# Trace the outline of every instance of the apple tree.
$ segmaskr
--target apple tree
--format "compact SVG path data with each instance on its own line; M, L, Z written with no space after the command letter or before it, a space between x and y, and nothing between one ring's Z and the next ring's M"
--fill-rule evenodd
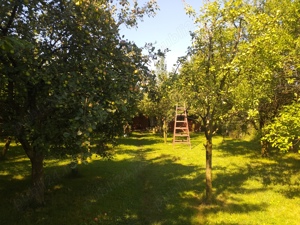
M0 2L0 13L1 17L0 26L0 115L5 132L13 136L20 142L32 165L32 186L30 195L34 204L39 205L44 204L44 175L43 162L46 155L51 154L72 154L89 151L90 142L93 135L97 135L101 146L114 141L115 137L122 131L122 125L132 114L139 96L136 85L145 82L152 77L147 67L149 58L142 55L142 50L132 42L124 39L119 32L119 28L122 24L128 26L136 26L138 21L145 15L153 16L157 8L156 1L150 1L141 6L134 2L132 6L128 0L114 1L64 0L22 1L5 0Z
M209 3L205 4L199 15L189 6L186 7L187 13L194 17L197 29L193 34L193 43L190 49L190 55L181 68L179 79L182 86L182 92L187 100L190 111L199 117L202 122L206 141L205 145L206 155L206 203L211 204L213 197L212 170L213 136L216 130L216 125L221 121L219 120L233 109L233 100L232 91L235 87L234 82L240 75L240 70L234 66L239 53L239 48L245 41L245 28L246 24L244 18L249 6L242 1L225 1L222 3L218 1Z

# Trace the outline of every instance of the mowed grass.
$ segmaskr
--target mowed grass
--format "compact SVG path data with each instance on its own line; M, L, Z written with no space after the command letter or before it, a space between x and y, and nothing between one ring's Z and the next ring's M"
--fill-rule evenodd
M214 137L213 164L213 175L214 201L212 205L206 205L202 202L205 195L205 151L203 145L205 140L202 134L192 134L192 147L178 144L173 147L171 137L165 145L162 137L148 133L134 133L129 137L120 139L120 144L115 150L115 156L113 160L106 160L93 155L88 163L79 165L79 176L71 177L67 159L58 160L48 157L45 162L46 204L43 208L34 209L27 207L28 197L28 188L30 184L30 163L19 146L13 145L8 153L7 160L0 162L0 225L25 225L29 224L58 225L70 224L75 225L117 224L164 225L170 224L179 225L218 224L231 225L235 224L260 225L282 224L295 225L300 224L300 154L282 154L274 152L269 158L260 158L259 147L256 142L241 140L224 139L220 137Z

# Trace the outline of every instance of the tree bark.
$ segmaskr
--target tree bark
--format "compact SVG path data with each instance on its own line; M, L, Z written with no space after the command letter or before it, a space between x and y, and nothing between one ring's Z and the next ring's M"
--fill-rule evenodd
M167 124L166 120L163 120L163 128L164 142L166 145L167 141Z
M10 146L11 141L11 137L9 137L11 136L7 137L6 142L2 150L1 157L0 156L1 159L5 159L7 153Z
M204 145L206 152L206 190L205 203L207 204L211 204L212 202L213 197L212 184L212 146L213 148L212 141L212 137L213 129L211 115L208 114L206 117L202 117L202 119L204 126L204 133L206 138L206 142Z
M33 202L33 203L35 206L39 206L44 205L44 194L45 190L44 181L44 171L43 164L44 156L43 154L39 152L35 152L34 155L35 156L31 159L30 159L32 166L32 185L31 194Z
M264 157L268 157L269 156L268 151L268 142L266 141L261 141L261 156Z
M19 138L20 143L21 143L23 148L25 151L31 162L32 168L31 172L32 182L32 186L29 193L31 200L32 206L36 207L43 206L44 204L44 195L45 191L44 176L44 168L43 166L44 156L43 152L31 146L28 141L22 138Z
M211 204L212 202L212 195L213 197L212 188L212 141L211 139L207 139L205 146L206 152L206 199L205 199L207 204Z

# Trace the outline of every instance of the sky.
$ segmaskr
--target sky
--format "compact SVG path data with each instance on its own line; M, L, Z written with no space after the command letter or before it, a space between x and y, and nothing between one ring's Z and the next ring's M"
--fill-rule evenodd
M167 71L172 71L173 66L176 62L178 57L185 55L188 47L191 43L190 31L194 31L196 29L192 18L185 14L184 5L182 0L157 0L160 9L154 17L145 17L144 20L139 22L138 28L134 28L128 29L124 27L120 32L127 39L136 43L139 47L143 47L145 43L156 43L155 45L156 49L167 49L172 50L166 54ZM190 5L198 12L204 0L186 0L184 1ZM138 0L138 3L143 4L146 0Z

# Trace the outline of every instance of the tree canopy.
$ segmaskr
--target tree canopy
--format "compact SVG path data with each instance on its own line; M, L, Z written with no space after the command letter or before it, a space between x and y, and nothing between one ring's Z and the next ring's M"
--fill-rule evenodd
M129 120L139 96L136 86L153 77L148 68L149 57L142 55L142 49L133 42L124 39L119 33L119 25L136 26L139 20L145 15L153 16L157 8L156 1L150 1L141 6L135 1L132 6L129 1L92 1L86 0L78 1L66 0L28 1L15 1L7 0L0 3L1 26L0 31L0 69L1 73L0 86L0 115L5 133L15 136L21 144L32 163L33 184L37 191L33 195L37 203L43 203L43 160L45 155L54 151L60 154L72 154L89 150L91 136L97 132L100 146L113 141L115 136L122 132L122 126L125 121Z
M181 68L179 78L182 84L181 92L187 100L192 112L200 117L203 123L207 142L206 146L206 179L207 183L206 196L207 203L212 201L212 138L216 130L230 118L237 116L246 123L250 122L260 130L277 116L280 109L283 105L291 104L294 98L292 93L300 91L297 85L299 78L299 23L300 19L299 8L299 1L280 1L275 0L263 1L228 0L207 2L198 14L192 7L186 5L186 12L194 18L197 28L192 34L193 42L189 49L189 55ZM274 137L273 133L268 138Z

